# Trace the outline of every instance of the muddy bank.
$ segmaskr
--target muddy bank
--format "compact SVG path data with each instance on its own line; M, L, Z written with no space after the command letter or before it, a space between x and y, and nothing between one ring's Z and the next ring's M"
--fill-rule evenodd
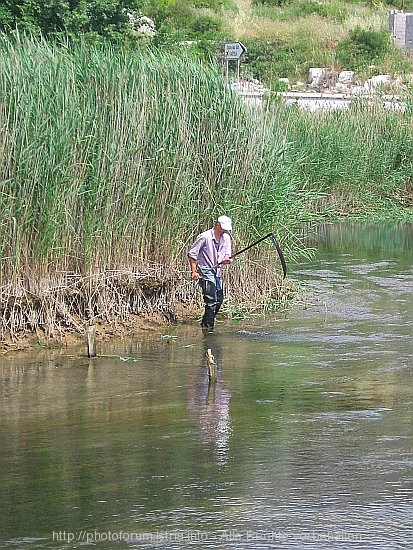
M197 322L203 307L202 297L199 287L192 281L187 272L178 271L175 267L156 266L152 271L139 269L108 270L86 276L73 273L55 274L46 278L28 277L0 288L0 351L21 350L37 346L48 347L72 346L85 341L87 326L95 325L97 342L114 337L125 338L147 331L165 331L169 325L185 322ZM274 261L271 257L271 269L264 269L269 260L261 256L259 265L252 266L247 262L234 265L226 274L226 304L229 316L241 311L260 310L291 298L293 291L291 283L281 278L274 268Z
M75 345L85 340L87 326L95 325L97 338L101 341L112 337L123 338L144 331L153 330L195 316L198 303L189 279L173 277L173 273L162 273L160 266L154 272L139 270L109 270L86 276L73 273L65 273L47 277L26 277L0 288L0 351L21 350L37 346L48 347L57 347Z
M129 315L127 319L108 322L97 318L95 322L97 344L114 339L125 339L143 336L148 334L161 335L177 324L196 323L200 313L199 308L194 306L182 306L178 308L179 312L176 321L170 321L160 313L148 313L140 315ZM85 354L87 349L87 338L86 333L87 321L76 329L72 327L60 328L51 335L39 328L35 332L29 331L22 331L12 336L8 334L0 343L0 354L4 355L18 351L26 351L39 347L52 349L85 346Z

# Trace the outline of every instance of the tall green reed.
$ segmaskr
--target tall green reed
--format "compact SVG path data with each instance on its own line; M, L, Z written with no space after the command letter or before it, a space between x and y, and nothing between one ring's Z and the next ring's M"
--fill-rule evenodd
M185 283L186 251L198 232L213 224L219 214L226 213L234 217L236 247L240 247L273 230L290 259L298 255L302 223L318 219L317 206L323 194L333 194L338 190L355 195L367 187L392 195L411 174L411 118L408 113L386 112L355 107L349 113L311 114L279 106L266 110L249 107L227 86L219 66L205 65L183 53L173 53L84 45L68 48L23 38L12 41L0 38L0 278L7 300L17 287L40 294L41 285L62 289L69 275L86 278L90 282L77 311L92 313L94 300L105 295L111 312L128 311L129 287L91 284L95 274L126 270L142 273L157 273L177 282L167 287L171 297L193 297L192 281ZM262 301L262 295L280 295L280 287L274 275L274 256L270 245L265 243L247 253L228 274L233 298L253 296ZM131 284L134 303L143 303L148 299L136 290L136 279ZM69 297L58 306L66 318L74 299ZM45 320L56 305L41 315Z
M349 110L314 113L306 113L293 109L288 125L284 125L287 131L287 138L296 154L300 153L303 159L298 168L300 181L308 181L312 190L324 192L327 197L339 196L343 199L341 207L346 212L350 204L354 204L356 211L364 213L377 207L378 201L397 200L404 186L413 180L413 153L412 138L413 132L411 102L408 96L402 99L404 108L398 103L383 103L383 98L378 98L373 103L360 100L351 103ZM285 109L279 115L284 116Z
M241 236L262 231L286 214L286 189L297 189L298 181L282 158L288 148L283 142L277 142L269 129L273 124L260 113L251 113L225 84L219 68L206 66L184 55L94 47L82 45L72 50L30 40L1 41L2 139L2 220L5 225L16 219L17 235L10 239L10 231L2 233L2 253L13 259L7 270L16 273L26 267L44 274L51 270L88 271L149 262L180 262L193 235L224 210L238 219Z

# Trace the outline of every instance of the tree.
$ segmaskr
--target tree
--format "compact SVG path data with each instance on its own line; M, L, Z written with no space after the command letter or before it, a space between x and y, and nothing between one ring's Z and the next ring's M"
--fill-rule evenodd
M47 37L60 36L65 35L74 38L82 34L89 34L114 39L122 38L130 32L129 20L127 15L128 11L140 12L145 3L137 0L7 0L3 0L0 9L0 30L7 33L17 30Z

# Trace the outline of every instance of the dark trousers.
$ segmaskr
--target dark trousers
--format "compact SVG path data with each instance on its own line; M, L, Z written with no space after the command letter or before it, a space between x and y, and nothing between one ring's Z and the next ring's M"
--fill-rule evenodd
M215 283L209 280L201 279L200 284L202 291L205 305L205 309L203 317L201 323L201 328L213 328L214 326L215 318L223 302L223 289L218 290Z

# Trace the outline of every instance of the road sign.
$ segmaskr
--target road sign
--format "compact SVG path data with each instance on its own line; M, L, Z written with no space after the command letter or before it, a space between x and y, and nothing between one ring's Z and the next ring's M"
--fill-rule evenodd
M226 60L238 60L243 54L243 53L247 51L244 45L240 42L231 42L229 43L225 43L225 51L224 56Z

